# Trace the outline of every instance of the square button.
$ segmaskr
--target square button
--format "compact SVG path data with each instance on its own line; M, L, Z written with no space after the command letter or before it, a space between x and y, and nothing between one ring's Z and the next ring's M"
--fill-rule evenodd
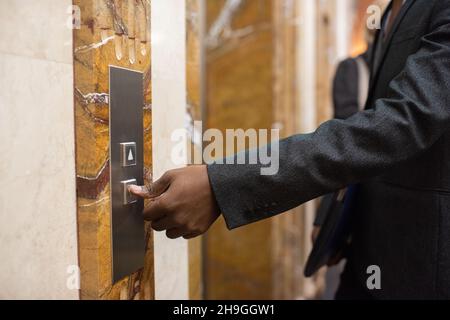
M136 166L136 143L134 142L129 142L125 143L121 143L120 145L121 153L121 163L122 167L125 167Z
M136 185L137 183L136 179L131 179L129 180L123 181L121 182L122 186L123 200L123 204L126 205L134 203L138 202L136 197L128 191L128 187L131 185Z

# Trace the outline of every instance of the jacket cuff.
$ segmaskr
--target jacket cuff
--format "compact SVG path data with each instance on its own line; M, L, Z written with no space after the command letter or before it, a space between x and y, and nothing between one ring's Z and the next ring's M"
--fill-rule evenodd
M250 169L246 166L229 165L217 164L211 164L207 166L208 175L211 187L217 203L225 220L228 229L233 229L273 216L269 207L262 211L257 204L257 199L251 190L251 184L248 183L248 179L252 179L252 172L247 172L257 168ZM244 166L247 170L243 170Z
M237 200L231 191L233 186L231 182L227 179L224 166L222 165L213 164L207 166L207 170L210 183L213 194L224 218L227 226L229 230L237 228L242 225L238 220L240 209L236 207Z

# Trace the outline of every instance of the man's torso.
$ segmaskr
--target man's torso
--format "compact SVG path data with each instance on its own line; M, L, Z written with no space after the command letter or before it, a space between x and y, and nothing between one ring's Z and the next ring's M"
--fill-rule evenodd
M378 298L450 298L450 129L432 148L417 157L389 170L379 177L362 183L359 192L354 224L354 234L351 260L360 280L365 282L368 277L367 268L373 264L381 268L382 289L371 292ZM420 48L422 37L428 33L432 17L432 11L435 1L425 0L411 0L404 5L404 14L399 17L400 24L394 29L392 38L381 52L381 59L379 69L374 71L367 106L373 105L376 100L388 96L389 83L402 72L409 56L413 54Z

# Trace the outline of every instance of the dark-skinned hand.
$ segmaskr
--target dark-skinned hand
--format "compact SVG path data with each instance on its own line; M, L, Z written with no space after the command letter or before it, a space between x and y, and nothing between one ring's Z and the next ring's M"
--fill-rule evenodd
M168 171L158 180L147 186L129 186L129 192L139 197L150 200L143 211L144 219L151 222L151 227L156 231L166 231L167 238L174 239L182 237L186 239L190 239L205 233L220 215L220 211L211 188L209 180L206 166L192 166L184 168Z

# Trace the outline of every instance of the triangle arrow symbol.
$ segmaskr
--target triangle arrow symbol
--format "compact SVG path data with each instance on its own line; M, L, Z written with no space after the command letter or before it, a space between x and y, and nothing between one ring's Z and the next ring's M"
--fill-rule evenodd
M134 157L131 149L129 150L128 161L133 161L134 159Z

